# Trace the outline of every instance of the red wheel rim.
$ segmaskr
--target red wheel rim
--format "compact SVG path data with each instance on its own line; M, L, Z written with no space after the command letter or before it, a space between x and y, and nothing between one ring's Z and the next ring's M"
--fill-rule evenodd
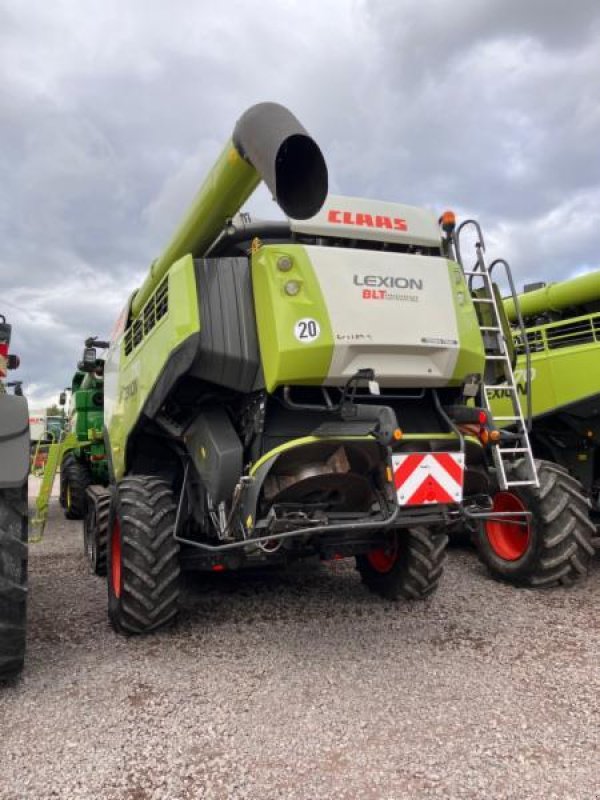
M529 546L531 535L530 525L528 516L521 519L490 520L485 523L485 532L490 545L495 554L502 559L508 561L515 561L521 558L526 552ZM493 505L493 512L527 512L526 507L518 496L509 492L500 492L495 495Z
M121 594L121 582L122 578L121 571L121 534L119 521L115 519L113 526L111 536L111 571L113 592L118 599Z
M388 572L392 569L398 558L398 545L396 539L388 547L375 549L368 553L367 557L370 565L375 571L383 574Z

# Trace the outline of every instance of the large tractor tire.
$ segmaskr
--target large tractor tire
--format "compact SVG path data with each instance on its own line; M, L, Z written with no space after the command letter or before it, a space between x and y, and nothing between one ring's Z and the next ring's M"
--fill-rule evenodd
M83 520L86 512L86 489L92 482L91 474L87 465L76 458L73 454L69 453L65 457L61 466L61 500L66 518L72 520Z
M560 584L570 585L573 581L587 574L589 563L595 552L593 543L596 532L595 526L590 518L590 504L584 495L580 483L562 467L552 462L536 460L540 489L529 486L515 486L506 491L497 491L494 497L494 510L498 512L532 512L529 520L518 521L497 519L486 521L475 536L475 542L480 558L494 577L518 586L548 587ZM528 480L525 462L520 460L507 474L508 480Z
M107 491L106 494L97 495L93 500L88 497L86 513L83 527L84 553L93 574L100 576L106 575L107 569L107 548L109 517L111 498Z
M448 537L443 533L423 527L417 527L393 533L387 546L356 557L356 566L364 583L370 591L387 599L394 600L401 598L412 600L425 599L436 590L442 573L445 560Z
M69 451L63 457L60 468L60 478L59 501L60 506L64 509L66 508L66 487L67 483L66 476L66 469L69 464L76 460L75 455Z
M27 588L28 538L27 485L22 488L1 490L0 495L0 681L6 680L17 675L23 667L26 644L26 610Z
M178 612L180 581L179 547L173 536L176 510L172 491L167 481L151 476L131 476L123 479L117 486L113 495L109 524L108 563L108 608L111 624L117 632L127 635L151 632L175 620Z

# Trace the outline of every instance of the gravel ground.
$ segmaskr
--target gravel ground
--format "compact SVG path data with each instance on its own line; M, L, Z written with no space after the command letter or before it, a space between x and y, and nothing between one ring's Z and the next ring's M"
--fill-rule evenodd
M32 546L29 650L26 671L18 682L0 690L0 799L30 798L124 798L128 800L218 798L372 800L406 798L578 798L600 798L600 568L581 586L538 593L517 590L489 581L472 552L452 551L440 591L432 600L417 604L383 602L364 591L349 560L331 565L305 564L286 573L259 577L210 576L188 585L179 627L146 638L126 640L107 627L105 582L87 574L82 554L80 523L64 521L54 504L44 544Z

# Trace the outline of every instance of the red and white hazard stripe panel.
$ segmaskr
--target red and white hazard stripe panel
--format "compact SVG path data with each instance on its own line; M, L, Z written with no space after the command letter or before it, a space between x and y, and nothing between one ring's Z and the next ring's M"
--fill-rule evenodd
M464 454L458 453L437 452L439 453L412 453L392 454L392 461L395 486L399 505L404 506L457 503L462 502L464 477Z

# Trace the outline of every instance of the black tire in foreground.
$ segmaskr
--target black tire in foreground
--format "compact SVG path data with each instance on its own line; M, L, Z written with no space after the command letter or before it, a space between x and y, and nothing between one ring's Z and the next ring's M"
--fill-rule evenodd
M552 462L538 460L536 463L540 485L539 489L529 486L515 486L506 491L498 491L494 497L494 510L508 512L531 511L529 522L493 520L485 522L475 536L475 542L480 558L494 577L518 586L535 587L548 587L560 584L569 585L586 574L595 551L593 542L597 530L590 518L590 503L584 495L580 483L562 467ZM511 480L528 480L524 459L511 468L507 476Z
M72 454L67 454L61 466L61 487L64 494L63 505L66 519L79 520L84 519L86 511L86 489L92 483L92 479L89 468Z
M110 621L116 631L123 634L141 634L153 631L175 620L178 610L180 583L179 547L173 536L176 508L170 485L162 479L150 476L129 476L118 483L114 492L109 522L108 561L108 608Z
M395 532L390 536L389 546L356 557L356 566L365 585L374 593L391 600L402 598L413 600L425 599L436 590L443 571L448 537L443 533L420 526Z
M93 499L87 497L87 508L83 526L84 552L91 570L95 575L102 576L106 575L107 567L107 548L109 517L111 499L110 494L106 493L96 495Z
M0 490L0 681L9 679L17 675L23 667L26 645L26 622L28 539L27 484L22 488Z

